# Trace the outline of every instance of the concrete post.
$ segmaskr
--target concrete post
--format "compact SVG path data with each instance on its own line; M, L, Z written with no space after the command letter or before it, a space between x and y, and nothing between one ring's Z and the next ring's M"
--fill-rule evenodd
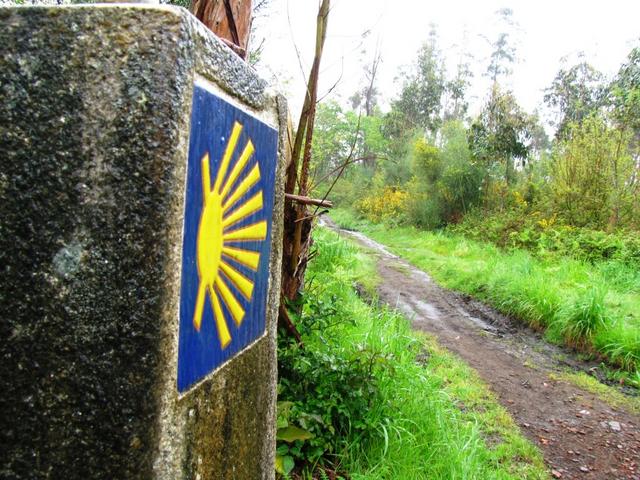
M273 478L276 383L276 329L282 237L283 173L286 160L286 105L255 73L183 8L138 5L0 8L0 316L1 322L0 477L8 479L254 479Z

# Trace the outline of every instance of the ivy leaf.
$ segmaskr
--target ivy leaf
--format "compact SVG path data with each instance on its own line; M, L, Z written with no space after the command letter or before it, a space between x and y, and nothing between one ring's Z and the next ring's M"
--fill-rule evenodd
M312 433L298 427L291 425L289 427L283 428L278 429L276 437L278 440L282 440L290 443L297 440L305 440L313 438L314 436Z
M287 475L291 472L295 465L293 458L289 456L276 455L275 468L277 473L283 475Z
M289 446L285 443L280 443L279 445L278 443L276 450L276 454L282 456L287 455L289 452Z
M291 407L293 406L293 402L285 401L277 402L277 429L288 427L289 423L288 421Z

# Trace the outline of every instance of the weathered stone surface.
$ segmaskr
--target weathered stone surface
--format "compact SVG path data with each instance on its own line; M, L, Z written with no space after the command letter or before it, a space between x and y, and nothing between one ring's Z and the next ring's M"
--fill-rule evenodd
M280 273L285 102L265 90L265 83L181 8L132 6L55 7L0 8L0 248L1 387L0 472L1 478L141 478L259 479L273 477L275 388L275 333ZM193 81L196 75L209 79L227 96L247 105L252 113L280 129L280 158L273 223L267 335L181 398L175 387L184 185Z

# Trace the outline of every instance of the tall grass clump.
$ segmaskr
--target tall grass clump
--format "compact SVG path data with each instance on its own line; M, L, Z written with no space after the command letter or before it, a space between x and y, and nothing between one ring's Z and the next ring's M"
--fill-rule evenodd
M585 349L590 347L594 336L597 331L602 330L610 326L610 320L607 316L605 304L605 299L607 292L606 286L602 285L594 285L578 297L574 302L568 303L557 312L555 320L559 325L559 329L564 337L567 344Z
M634 268L617 260L602 262L596 264L596 269L609 286L613 288L623 291L635 293L640 293L640 268Z
M299 315L293 318L303 336L304 348L280 334L279 340L278 467L281 474L293 479L318 479L337 474L357 480L452 479L457 478L500 479L547 478L539 451L522 437L509 416L470 369L438 347L433 341L412 333L408 321L393 311L364 303L355 290L354 283L359 278L375 276L374 263L365 261L354 247L330 232L321 229L314 233L316 253L307 273L307 284ZM488 437L500 439L489 446L484 440Z
M612 326L612 335L602 335L594 337L594 342L598 349L604 352L610 359L621 367L633 373L631 378L634 385L640 388L640 331L627 328L620 322Z

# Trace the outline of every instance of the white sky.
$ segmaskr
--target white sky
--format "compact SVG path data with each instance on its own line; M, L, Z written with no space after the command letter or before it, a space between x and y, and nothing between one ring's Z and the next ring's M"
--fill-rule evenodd
M439 0L435 1L401 0L333 0L321 69L320 97L341 78L340 82L329 96L345 105L361 81L364 61L371 61L378 43L382 56L378 85L382 93L383 109L397 93L401 82L395 80L402 67L413 63L418 49L427 38L431 22L436 24L441 48L451 65L448 71L452 73L459 54L459 48L466 40L467 48L475 57L471 64L478 64L470 93L474 98L470 112L476 113L488 89L488 81L483 76L490 51L488 44L480 35L493 39L501 31L496 24L495 11L503 7L511 8L520 31L516 34L518 59L510 84L522 106L529 111L542 105L543 89L550 85L561 64L562 57L569 57L568 67L574 64L579 52L584 52L587 61L609 76L614 75L634 45L640 44L640 0L500 0ZM305 80L312 60L318 0L272 0L264 17L256 19L258 30L253 42L265 37L263 60L259 70L262 75L276 84L289 98L293 116L296 120L303 99ZM304 71L301 71L294 45L300 50ZM363 32L371 32L363 39Z

